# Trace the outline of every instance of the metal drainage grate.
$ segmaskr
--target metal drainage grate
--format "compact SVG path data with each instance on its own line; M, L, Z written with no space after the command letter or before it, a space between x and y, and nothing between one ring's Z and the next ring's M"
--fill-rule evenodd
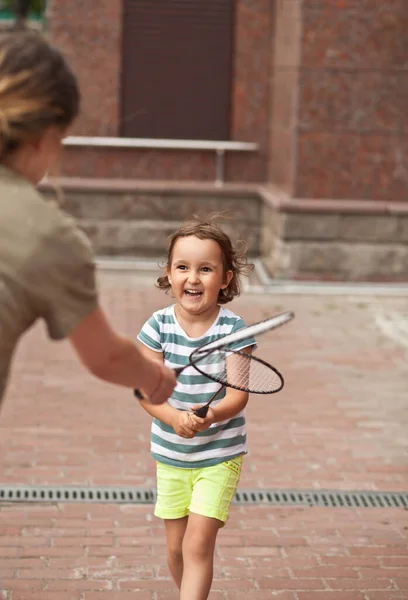
M118 503L141 504L151 504L155 502L156 494L155 490L146 488L98 487L82 486L84 487L74 486L0 486L0 502L50 502L71 503L75 502L90 503Z
M234 502L241 504L270 504L278 506L298 506L321 507L350 508L401 508L408 509L408 492L351 491L329 490L256 490L251 491L243 490L236 492Z
M238 490L235 495L233 502L239 504L290 506L327 507L342 508L399 508L408 509L408 492L347 491L333 490ZM35 502L40 503L50 502L63 503L75 503L154 504L156 497L156 490L151 488L141 488L77 486L0 486L0 502L13 503Z

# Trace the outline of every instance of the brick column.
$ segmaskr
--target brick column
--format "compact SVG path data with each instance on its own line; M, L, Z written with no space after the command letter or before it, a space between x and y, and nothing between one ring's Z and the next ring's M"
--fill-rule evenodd
M291 195L294 191L297 165L296 156L296 142L298 107L298 89L301 34L301 0L275 0L275 26L273 36L273 70L271 86L269 144L268 179L282 188Z

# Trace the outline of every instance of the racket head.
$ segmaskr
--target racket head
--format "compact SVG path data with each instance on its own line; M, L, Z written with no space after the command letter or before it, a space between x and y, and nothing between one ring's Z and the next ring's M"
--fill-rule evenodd
M279 392L284 387L284 379L281 373L273 366L253 354L239 350L221 348L204 353L199 348L190 355L190 363L198 372L211 380L231 388L250 393L263 394L271 394Z
M273 316L267 319L245 327L239 330L224 336L214 341L207 343L197 350L204 353L249 339L277 328L291 321L295 317L295 313L292 311L286 311Z

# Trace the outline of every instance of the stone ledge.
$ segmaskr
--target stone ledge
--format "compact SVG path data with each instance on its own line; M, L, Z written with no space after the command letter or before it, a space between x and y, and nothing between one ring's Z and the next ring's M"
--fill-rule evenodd
M267 269L277 278L285 277L300 278L317 278L347 281L408 281L408 246L404 244L347 243L339 241L322 243L304 242L283 242L279 250L280 258L274 257L272 262L264 259Z
M139 191L127 192L105 192L99 191L87 192L76 190L65 190L64 194L58 200L60 207L77 219L98 219L102 221L107 219L140 220L148 219L158 221L172 220L176 217L181 221L195 213L207 215L215 212L226 211L227 218L225 224L232 221L240 228L251 225L259 228L262 201L256 196L243 196L239 195L221 196L208 193L200 195L181 193L168 195L164 193Z
M81 178L61 177L54 179L50 178L42 181L39 186L41 190L50 192L58 190L92 192L96 191L109 193L124 192L136 192L155 193L159 192L165 195L172 195L182 193L187 193L193 195L201 195L204 193L213 193L217 195L224 195L228 196L232 194L246 197L249 195L259 195L259 186L254 184L226 183L222 185L217 185L211 182L139 180L137 179L96 179Z
M122 219L79 219L78 224L86 233L91 241L96 254L114 256L165 256L168 238L180 225L180 221L176 219L166 220L132 219L128 220ZM258 227L247 225L242 233L244 238L248 245L248 256L255 257L260 255ZM234 235L234 228L229 234ZM228 231L228 225L224 228Z
M352 214L348 213L309 213L291 212L282 214L282 237L286 240L299 240L329 241L338 240L352 242L372 242L380 244L385 243L408 243L408 214L362 214L358 213Z
M85 192L102 191L107 193L124 192L133 192L160 193L168 196L186 193L199 196L205 193L211 193L221 196L228 196L233 195L246 197L250 195L258 196L267 204L273 208L282 212L317 213L365 214L378 215L391 214L389 215L408 214L408 201L403 203L352 199L348 200L328 199L315 200L311 199L292 198L285 192L277 186L270 184L266 185L262 184L226 183L217 186L214 182L191 181L165 181L130 179L84 178L59 177L54 179L50 178L42 181L39 186L41 190L51 192L57 190L81 191Z
M331 213L344 214L379 215L389 215L408 214L408 201L403 203L378 201L359 200L321 199L317 200L309 199L292 198L282 190L276 186L272 185L266 186L258 186L258 192L264 201L274 209L283 212L310 213L314 214L319 213L327 214Z

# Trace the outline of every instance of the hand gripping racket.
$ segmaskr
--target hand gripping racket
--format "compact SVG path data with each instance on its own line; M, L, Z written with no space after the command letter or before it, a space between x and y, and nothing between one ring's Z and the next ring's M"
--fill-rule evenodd
M278 392L283 388L284 380L278 370L264 360L242 350L235 350L234 347L240 342L254 337L281 326L294 318L294 312L281 313L263 321L251 325L206 344L198 348L190 354L188 364L175 369L176 376L180 375L187 367L191 366L201 374L211 380L221 384L220 387L205 405L194 411L197 416L205 417L212 402L224 386L251 393L264 394L270 394ZM138 399L143 399L143 396L139 390L135 390L135 394Z

